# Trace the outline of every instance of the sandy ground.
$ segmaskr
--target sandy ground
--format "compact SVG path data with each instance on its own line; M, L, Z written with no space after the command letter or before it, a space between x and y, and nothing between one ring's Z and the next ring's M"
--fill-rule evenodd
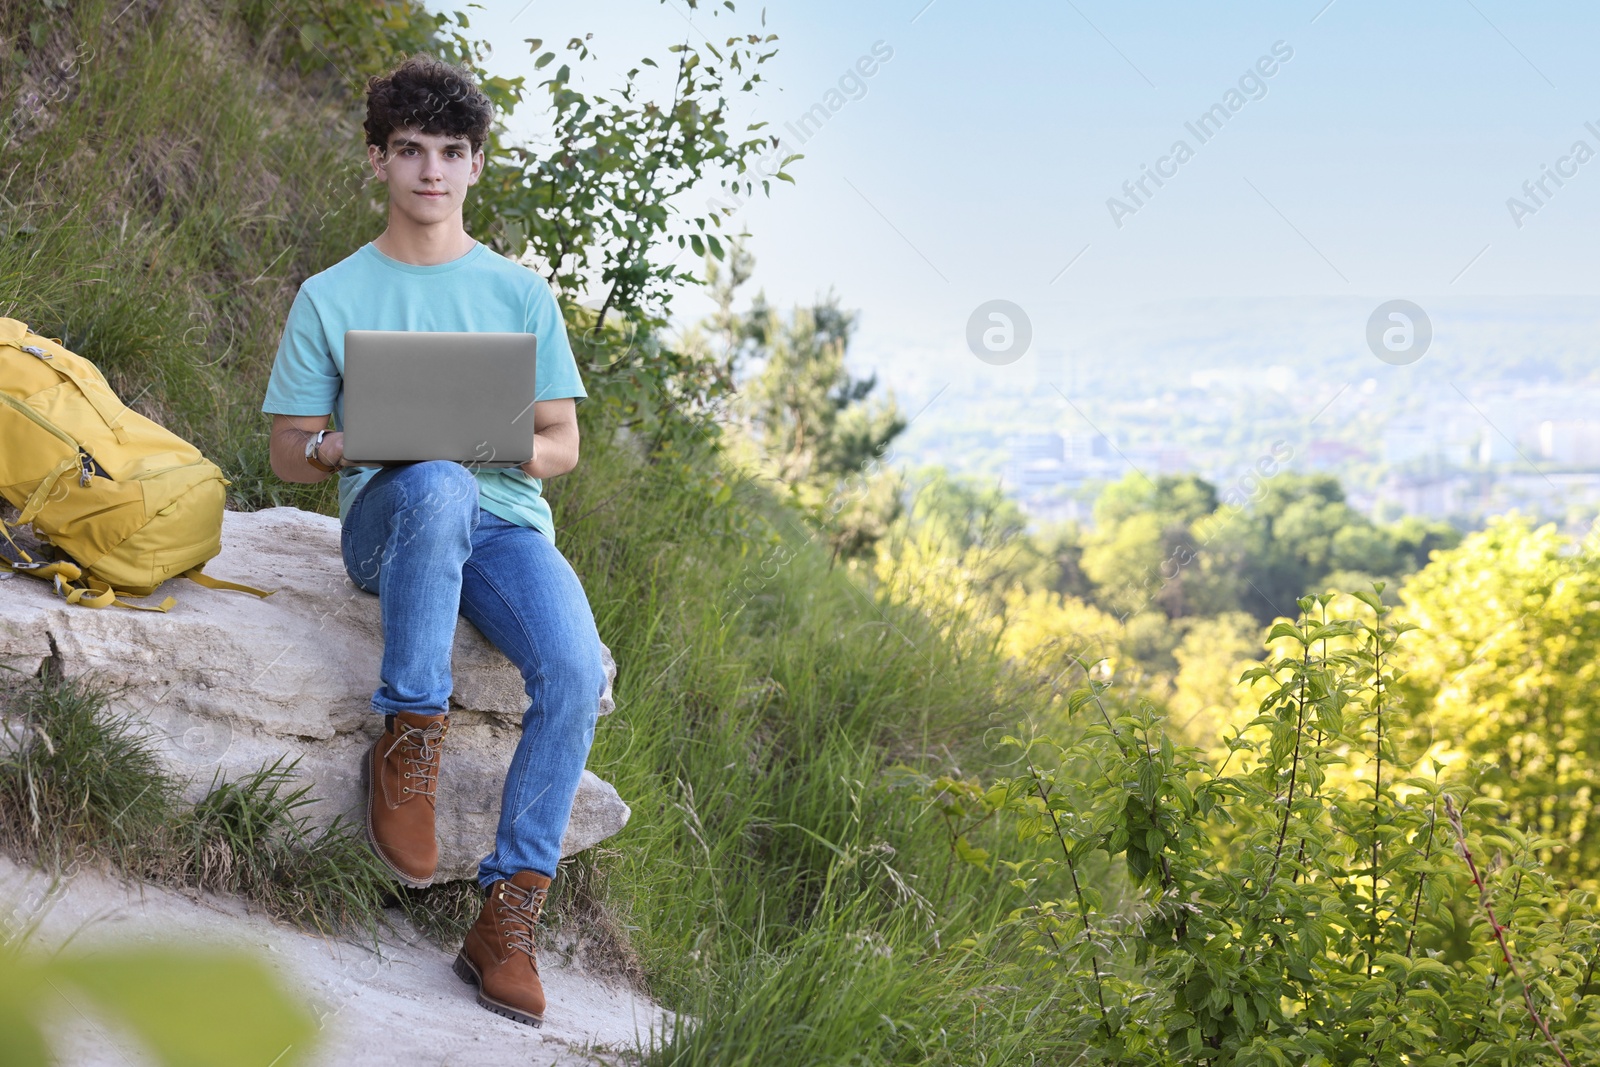
M459 981L450 970L454 952L441 950L419 937L396 913L394 923L405 935L389 935L379 953L364 945L320 938L274 922L235 899L206 894L189 895L146 885L128 885L97 873L79 873L52 895L47 877L0 856L0 907L11 916L13 928L38 920L32 947L49 951L71 940L74 950L127 941L204 942L246 949L267 963L322 1023L313 1063L321 1065L388 1064L397 1060L423 1067L450 1065L481 1067L628 1063L670 1020L670 1014L624 986L561 964L554 952L539 957L549 1003L543 1028L522 1026L477 1006L474 988ZM154 1062L133 1037L67 1004L54 1019L49 1035L62 1064L74 1067L143 1067Z

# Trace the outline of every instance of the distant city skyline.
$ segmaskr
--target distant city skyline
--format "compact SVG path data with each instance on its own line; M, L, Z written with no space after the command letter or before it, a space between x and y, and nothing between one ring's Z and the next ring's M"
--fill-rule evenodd
M761 29L778 34L778 53L741 122L760 120L803 158L788 167L798 182L742 203L733 224L749 230L757 267L745 299L760 291L781 308L833 291L860 314L851 363L876 372L913 420L896 453L908 465L947 454L979 410L1022 433L1043 405L1073 433L1117 433L1115 409L1130 397L1156 398L1212 379L1214 396L1269 385L1279 399L1256 421L1299 420L1302 453L1348 420L1379 436L1360 448L1381 457L1380 407L1402 421L1408 407L1483 435L1490 455L1542 481L1541 462L1522 430L1505 431L1500 379L1599 376L1600 262L1590 247L1600 222L1600 77L1585 46L1600 36L1600 10L1564 3L1519 8L1505 0L1437 0L1397 8L1360 0L1214 5L1012 4L999 7L944 0L869 5L783 0L739 9L602 0L576 8L546 0L491 0L471 28L498 46L490 69L539 81L522 39L539 36L555 48L577 34L601 57L590 89L675 41ZM1419 307L1428 346L1417 362L1370 348L1390 320L1378 312L1397 299ZM979 359L968 338L1010 336L1024 325L1031 345L1019 358ZM511 132L537 141L541 98L536 90ZM710 310L704 294L687 290L673 307L681 322ZM1357 454L1323 442L1316 462L1337 469ZM1018 307L1026 323L988 317L990 307ZM1553 410L1524 423L1577 416ZM1250 448L1220 464L1249 463ZM686 204L699 211L711 187Z

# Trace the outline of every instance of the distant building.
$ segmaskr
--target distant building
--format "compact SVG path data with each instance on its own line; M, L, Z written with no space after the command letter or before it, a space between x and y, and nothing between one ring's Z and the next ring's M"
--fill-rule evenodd
M1011 461L1023 463L1042 460L1064 461L1066 445L1061 434L1054 432L1043 432L1012 435L1005 438L1004 443Z
M1112 441L1101 433L1073 433L1064 436L1065 454L1069 463L1077 468L1084 469L1091 468L1098 462L1108 462L1116 458L1116 452Z
M1541 457L1563 466L1584 468L1600 466L1600 421L1571 419L1541 421L1538 428L1539 451Z
M1483 508L1485 514L1503 513L1514 509L1544 520L1563 520L1573 508L1591 510L1600 502L1600 472L1542 472L1526 467L1500 476L1486 490Z
M1004 440L1007 458L1002 474L1002 483L1006 491L1013 496L1026 497L1059 485L1068 478L1065 443L1060 433L1047 432L1012 435Z
M1409 421L1401 422L1392 422L1385 428L1382 440L1383 459L1389 465L1399 465L1436 454L1437 446L1433 432L1428 426L1420 422Z
M1377 501L1395 503L1401 513L1439 519L1465 515L1478 509L1478 487L1474 478L1462 473L1418 473L1391 471L1377 494Z
M1308 446L1306 463L1309 468L1319 470L1337 470L1351 464L1369 460L1371 456L1366 450L1342 441L1323 439L1313 439Z

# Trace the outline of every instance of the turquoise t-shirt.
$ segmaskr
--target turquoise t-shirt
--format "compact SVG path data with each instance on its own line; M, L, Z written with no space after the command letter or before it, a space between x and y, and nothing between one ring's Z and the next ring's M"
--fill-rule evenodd
M288 315L262 406L264 413L300 416L332 414L336 427L342 427L344 337L347 330L398 330L428 332L531 332L537 336L537 401L586 397L558 304L545 279L478 243L462 257L442 264L421 266L393 260L368 243L340 262L303 282ZM554 542L553 518L540 481L516 468L476 471L482 507L507 521L538 529ZM379 469L359 468L339 472L339 513L342 521L360 488Z

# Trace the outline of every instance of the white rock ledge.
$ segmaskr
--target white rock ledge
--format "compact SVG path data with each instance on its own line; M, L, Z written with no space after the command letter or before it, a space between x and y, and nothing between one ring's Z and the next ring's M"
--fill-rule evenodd
M276 591L264 600L238 592L209 590L186 580L169 581L151 600L173 594L178 604L167 614L69 606L44 584L18 575L0 583L0 663L32 675L52 655L67 674L94 673L123 690L113 706L149 724L158 751L194 800L205 793L215 774L234 779L280 757L299 758L298 771L320 801L306 810L320 826L341 812L359 820L365 803L359 789L359 758L383 726L369 705L383 649L377 597L356 589L342 569L338 520L288 507L225 515L221 554L205 567L213 576ZM437 818L441 856L436 880L472 877L479 859L492 848L503 783L527 701L519 673L471 624L461 619L454 639L452 722L441 765ZM609 784L585 770L563 844L563 856L587 849L623 829L631 811ZM610 684L616 669L607 650L608 683L600 714L614 710Z

